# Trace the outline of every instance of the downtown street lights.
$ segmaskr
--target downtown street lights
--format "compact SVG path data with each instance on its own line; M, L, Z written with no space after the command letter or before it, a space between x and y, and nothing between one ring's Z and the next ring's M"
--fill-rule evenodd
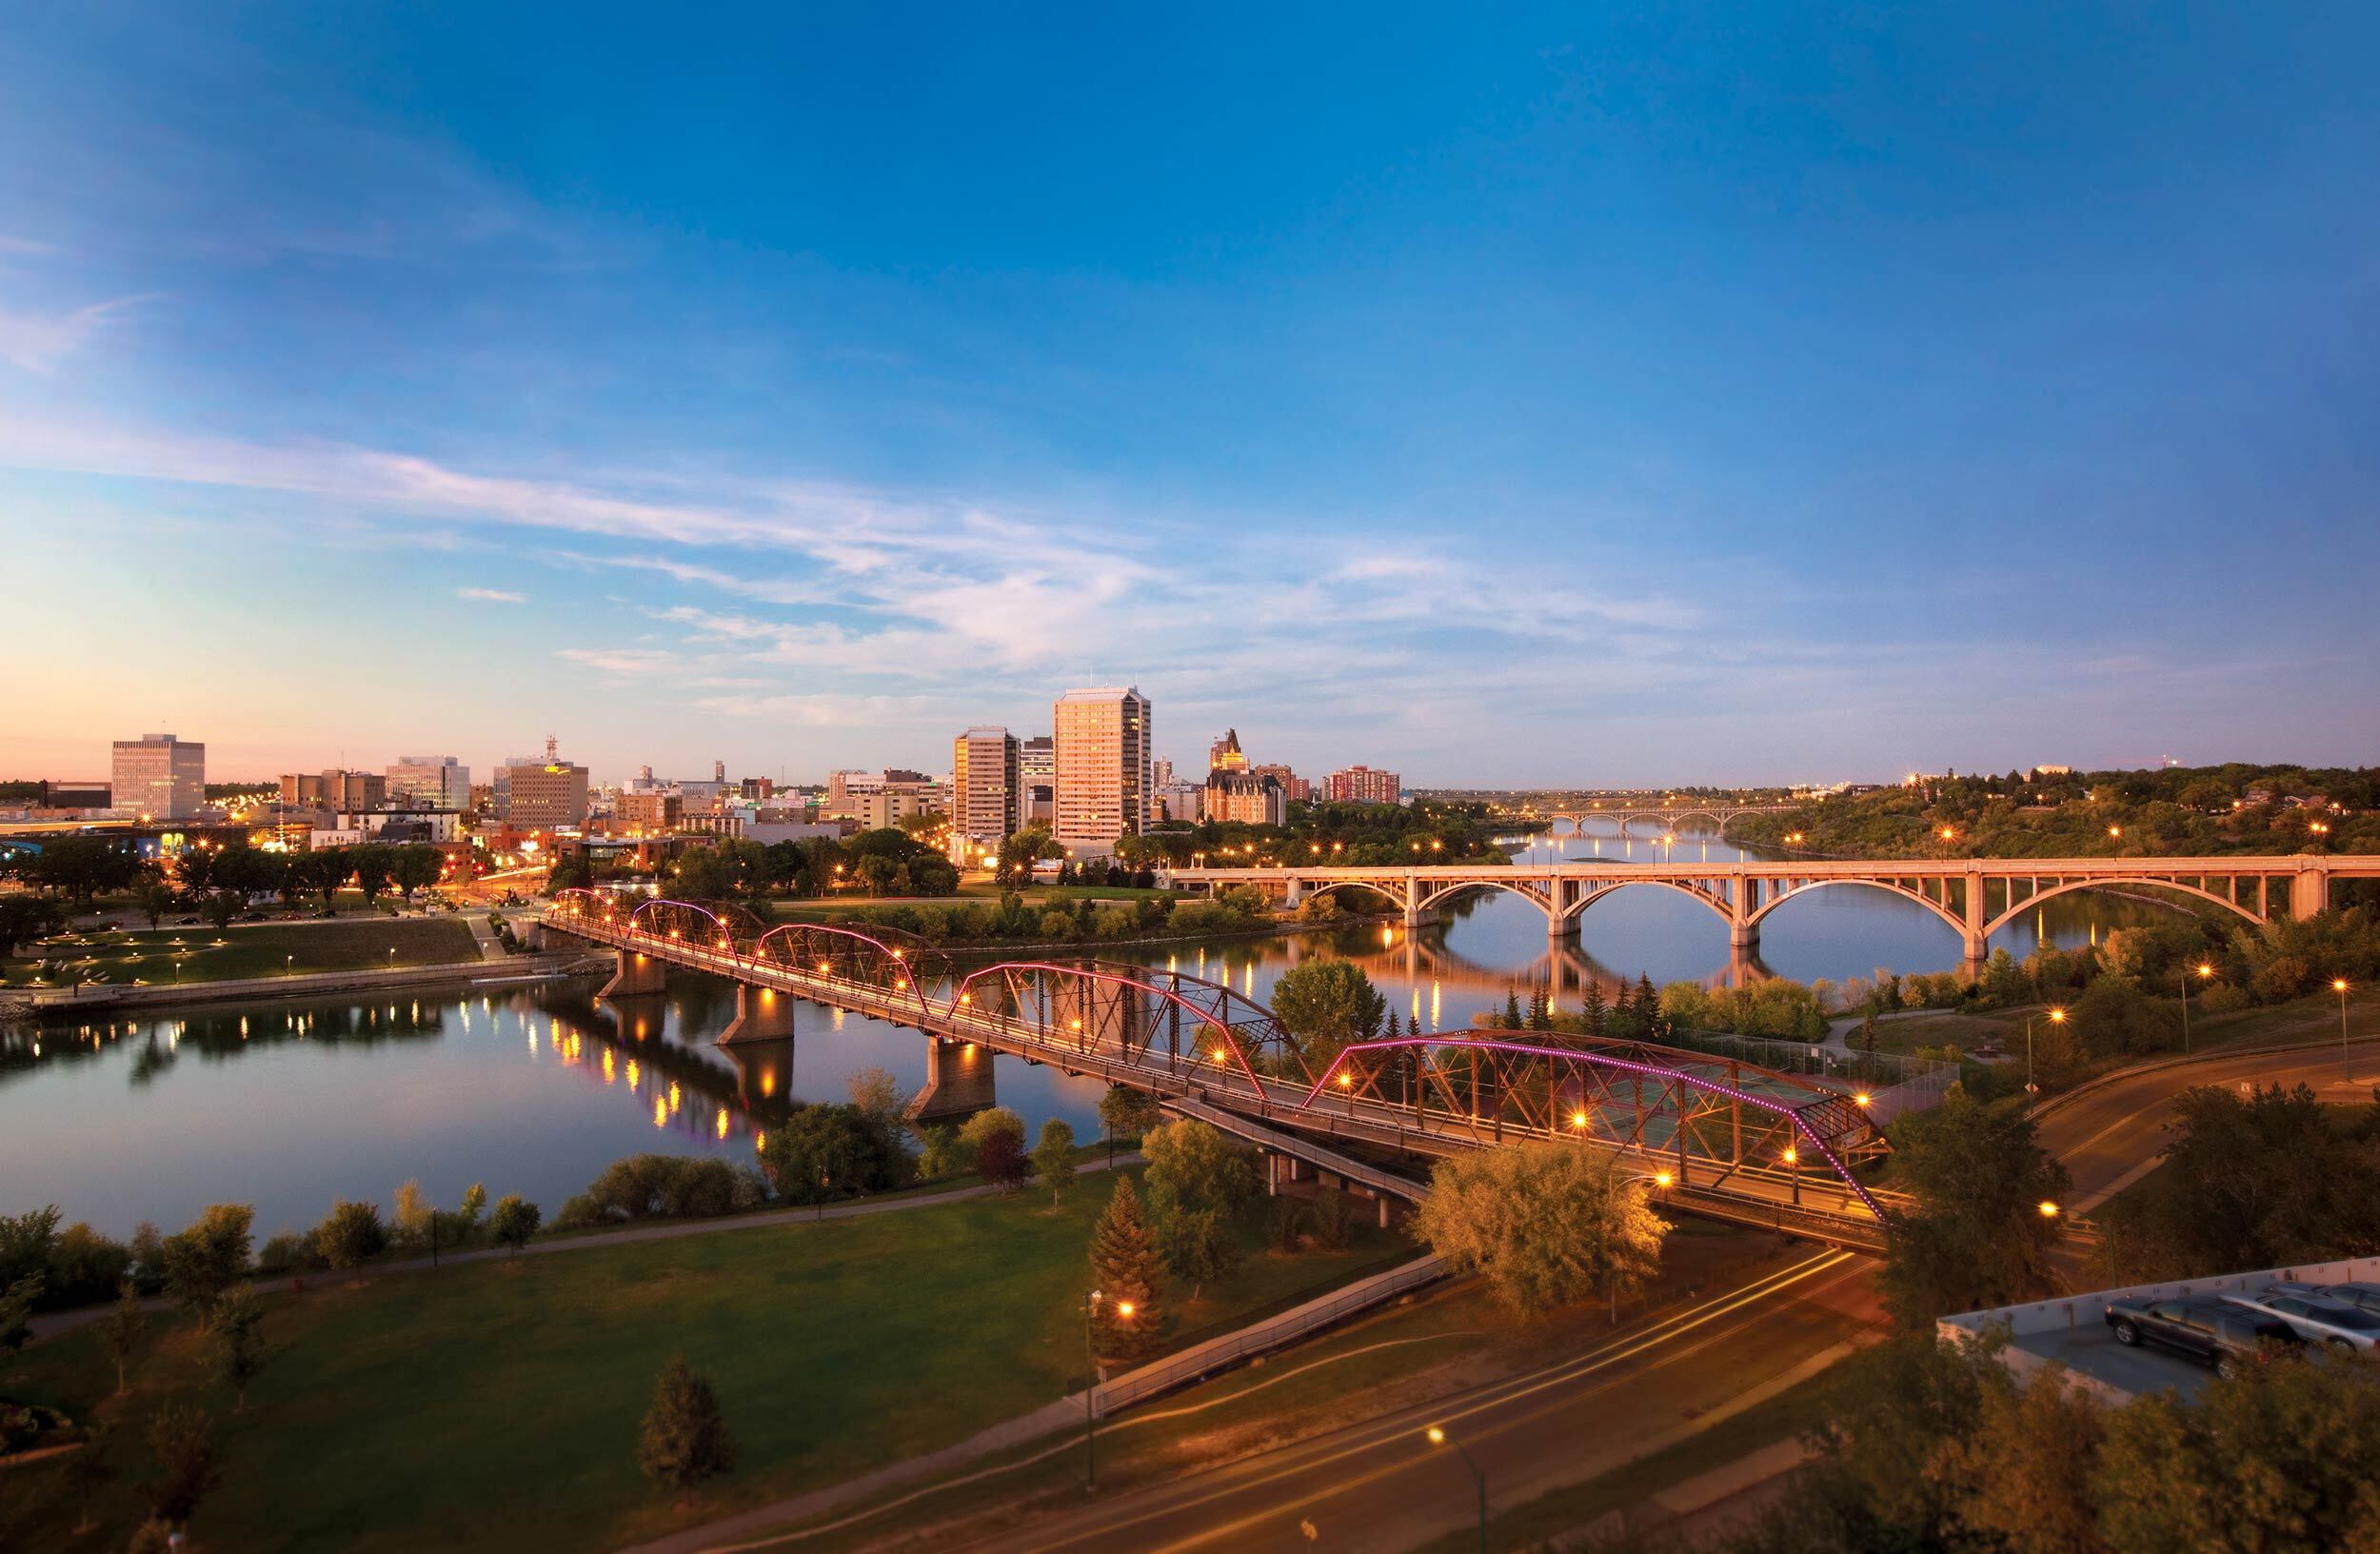
M1486 1482L1483 1472L1461 1443L1452 1441L1443 1426L1433 1424L1426 1430L1426 1438L1432 1445L1452 1445L1470 1472L1475 1482L1478 1503L1478 1546L1483 1554L1488 1546L1488 1521Z

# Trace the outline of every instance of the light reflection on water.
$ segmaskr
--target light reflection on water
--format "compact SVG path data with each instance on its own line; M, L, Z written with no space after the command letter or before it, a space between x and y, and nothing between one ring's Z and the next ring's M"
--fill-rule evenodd
M426 993L400 1004L298 1003L59 1024L0 1036L0 1214L54 1204L119 1237L146 1218L175 1228L212 1200L254 1202L261 1234L312 1224L339 1195L388 1202L399 1182L417 1177L434 1201L451 1205L474 1181L497 1195L517 1190L552 1211L619 1155L649 1149L746 1161L790 1101L841 1100L853 1070L878 1065L912 1090L925 1082L925 1038L862 1016L797 1005L792 1041L714 1046L736 1007L729 983L677 973L664 993L603 1004L590 979L470 993ZM1370 924L1331 934L1100 949L1099 956L1201 976L1261 1001L1288 966L1322 953L1358 959L1405 1018L1428 1028L1456 1028L1537 981L1572 1003L1585 979L1719 980L1728 974L1727 930L1707 908L1668 889L1621 890L1588 909L1578 937L1550 947L1538 910L1504 891L1459 899L1442 925L1415 933ZM1952 968L1959 958L1957 936L1922 906L1874 891L1839 888L1787 905L1764 924L1758 968L1802 979ZM2087 893L2058 898L1994 940L2021 958L2043 937L2067 945L2093 942L2109 927L2158 918L2155 906ZM1099 1084L1007 1059L995 1066L999 1098L1034 1127L1053 1114L1095 1137ZM1524 856L1652 861L1660 843L1605 836L1539 844ZM1716 838L1684 833L1665 850L1718 862L1740 854Z

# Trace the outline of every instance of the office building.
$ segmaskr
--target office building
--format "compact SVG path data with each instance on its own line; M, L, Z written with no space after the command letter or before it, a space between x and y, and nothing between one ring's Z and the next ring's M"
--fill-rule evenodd
M136 741L113 741L111 794L113 807L149 820L177 820L196 817L205 802L205 744L182 741L171 733L145 734Z
M470 770L452 756L402 756L386 770L387 800L397 807L409 808L467 809L470 802Z
M1377 770L1359 764L1331 773L1327 780L1327 792L1332 803L1397 804L1399 800L1401 787L1399 773Z
M517 769L540 764L536 756L506 757L495 769L491 779L491 812L495 818L509 820L511 772Z
M584 826L588 812L588 771L585 767L562 761L549 752L547 760L509 765L505 771L506 807L503 815L509 825L522 830Z
M1056 840L1077 849L1106 851L1120 836L1144 832L1151 815L1152 706L1134 687L1070 689L1055 703Z
M1020 827L1053 825L1055 820L1056 756L1054 737L1047 735L1038 735L1021 741L1019 747Z
M310 805L347 812L362 812L385 807L388 795L388 780L381 774L333 768L318 773L283 773L279 779L281 802L286 805Z
M957 862L965 859L968 847L996 849L1019 828L1019 742L1004 727L972 727L954 740L950 795L951 818L950 856Z
M650 836L667 834L677 827L683 815L682 803L679 797L664 790L640 791L620 792L614 800L612 815L616 829L634 835Z

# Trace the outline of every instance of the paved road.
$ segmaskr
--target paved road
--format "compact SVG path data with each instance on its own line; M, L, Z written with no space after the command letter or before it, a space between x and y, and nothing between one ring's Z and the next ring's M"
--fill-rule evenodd
M2342 1086L2341 1056L2336 1048L2217 1056L2124 1077L2086 1093L2042 1118L2037 1134L2042 1146L2065 1164L2074 1179L2073 1210L2087 1213L2152 1167L2162 1145L2172 1099L2194 1085L2234 1086L2245 1081L2262 1086L2308 1084L2323 1100L2370 1104L2372 1085L2380 1084L2380 1049L2360 1042L2350 1049L2354 1086Z
M1593 1351L1437 1403L1255 1455L1203 1473L1125 1493L970 1546L986 1550L1182 1551L1229 1550L1393 1554L1477 1524L1475 1483L1452 1449L1428 1444L1425 1428L1437 1423L1470 1450L1486 1473L1491 1512L1521 1505L1555 1488L1595 1478L1802 1381L1841 1356L1876 1320L1870 1261L1845 1252L1821 1252L1731 1292L1623 1332Z

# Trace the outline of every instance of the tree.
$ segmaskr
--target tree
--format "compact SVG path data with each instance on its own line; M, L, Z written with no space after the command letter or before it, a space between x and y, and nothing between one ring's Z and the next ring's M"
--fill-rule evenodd
M0 955L13 955L22 943L43 938L62 930L66 925L66 914L55 902L32 896L0 897Z
M1090 1250L1091 1273L1102 1298L1092 1318L1095 1349L1104 1359L1134 1359L1152 1346L1163 1323L1162 1305L1166 1282L1166 1264L1143 1217L1139 1196L1129 1176L1118 1173L1111 1200L1094 1230ZM1126 1304L1133 1307L1129 1318L1120 1314Z
M1103 1129L1111 1144L1119 1138L1141 1136L1161 1120L1161 1111L1154 1096L1127 1086L1112 1085L1100 1102L1099 1111Z
M236 1412L246 1412L246 1388L264 1368L267 1357L261 1328L263 1311L252 1285L243 1284L227 1294L217 1305L213 1332L217 1376L237 1393Z
M1270 1003L1284 1030L1296 1041L1308 1065L1319 1072L1347 1045L1378 1036L1387 1011L1387 1003L1363 971L1352 963L1337 959L1305 961L1289 970L1275 984Z
M1501 1022L1502 1028L1514 1030L1524 1028L1525 1021L1516 988L1508 988L1507 1002Z
M778 1194L792 1204L816 1204L830 1198L881 1190L898 1185L900 1171L907 1165L905 1153L896 1159L861 1108L851 1105L821 1104L799 1108L783 1126L770 1128L760 1159Z
M1653 1211L1649 1184L1604 1155L1554 1140L1444 1159L1434 1169L1431 1192L1415 1219L1416 1232L1454 1267L1480 1272L1500 1304L1517 1315L1531 1316L1598 1295L1615 1303L1657 1269L1661 1244L1671 1225Z
M348 863L358 888L367 905L375 905L391 879L394 848L378 844L363 844L346 849Z
M166 1290L186 1309L197 1313L204 1327L210 1322L214 1305L238 1279L245 1277L251 1261L252 1207L245 1205L212 1205L191 1225L166 1240L162 1248Z
M36 1273L23 1276L13 1281L0 1292L0 1348L12 1354L20 1351L30 1337L30 1318L46 1285L45 1276Z
M2017 1303L2045 1296L2055 1287L2050 1257L2058 1238L2056 1220L2040 1206L2059 1204L2071 1184L2067 1172L2035 1144L2033 1124L2019 1112L1994 1112L1954 1086L1937 1107L1898 1118L1892 1129L1896 1172L1915 1200L1914 1210L1887 1213L1888 1261L1879 1277L1883 1305L1904 1330L1926 1331L1946 1312Z
M1174 1271L1192 1286L1192 1300L1205 1282L1230 1271L1239 1262L1240 1248L1232 1228L1235 1216L1256 1192L1255 1172L1247 1152L1209 1125L1195 1119L1181 1119L1151 1129L1142 1142L1149 1209L1159 1244Z
M695 1488L707 1478L733 1470L735 1456L714 1389L708 1382L691 1371L682 1355L673 1357L659 1377L655 1397L642 1423L638 1451L639 1464L647 1477L679 1495L681 1508L691 1508Z
M137 1287L129 1278L118 1285L118 1300L108 1315L96 1325L97 1340L103 1356L115 1367L118 1395L126 1391L128 1367L145 1346L148 1335L148 1321Z
M2091 1483L2093 1462L2099 1457L2107 1411L2093 1393L2070 1382L2062 1367L2051 1365L2020 1386L2004 1375L1988 1377L1981 1390L1981 1415L1975 1435L1958 1446L1965 1459L1956 1472L1957 1481L1970 1485L1958 1520L1983 1542L1993 1541L2009 1554L2094 1554L2103 1547L2096 1524L2099 1502Z
M1060 857L1062 851L1047 828L1035 826L1009 836L1001 846L995 876L998 885L1003 889L1021 888L1031 883L1034 865L1041 860Z
M1005 1131L1015 1134L1021 1151L1024 1126L1021 1117L1011 1108L996 1106L972 1113L959 1126L954 1146L954 1159L958 1161L961 1168L970 1170L977 1168L977 1154L983 1141L995 1132Z
M1346 1247L1352 1236L1353 1213L1349 1195L1339 1186L1328 1186L1316 1195L1309 1220L1318 1245L1326 1250L1339 1251Z
M139 900L140 909L152 930L158 927L164 916L172 910L177 901L176 891L161 881L152 881L142 889Z
M356 1268L387 1248L388 1237L376 1204L338 1200L315 1231L316 1251L332 1270Z
M495 1242L507 1247L516 1255L538 1229L542 1216L538 1206L516 1194L509 1194L496 1202L490 1223L490 1232Z
M1584 1034L1591 1038L1600 1039L1605 1033L1607 1007L1605 996L1598 981L1589 976L1582 993L1582 1018Z
M349 855L352 849L345 847L327 847L306 854L303 866L304 878L319 892L325 913L335 912L337 892L355 871Z
M879 1066L864 1066L852 1072L846 1081L849 1100L884 1137L901 1139L907 1131L906 1113L909 1098L890 1072Z
M2211 1086L2187 1090L2173 1101L2163 1166L2104 1210L2102 1258L2108 1272L2124 1282L2195 1277L2241 1268L2273 1266L2380 1253L2380 1113L2361 1107L2350 1126L2336 1126L2331 1108L2304 1085L2286 1091L2276 1084L2244 1096Z
M1052 1191L1054 1206L1060 1202L1063 1188L1073 1182L1077 1174L1074 1135L1071 1126L1061 1119L1052 1118L1045 1122L1036 1147L1030 1157L1036 1179Z
M1003 1191L1010 1191L1022 1185L1028 1173L1028 1162L1021 1131L1002 1126L987 1133L978 1142L975 1171L988 1184Z
M146 1488L153 1519L174 1528L186 1524L220 1477L212 1444L210 1423L204 1412L189 1406L167 1405L151 1419L147 1437L158 1472Z
M443 861L437 848L428 845L415 844L395 848L392 859L392 874L404 900L409 904L415 891L428 888L436 885L443 870Z
M64 1471L67 1490L77 1507L77 1520L71 1533L78 1539L95 1529L96 1522L91 1513L93 1502L113 1477L110 1457L114 1442L114 1428L105 1422L89 1425L88 1437L81 1448L67 1457Z

